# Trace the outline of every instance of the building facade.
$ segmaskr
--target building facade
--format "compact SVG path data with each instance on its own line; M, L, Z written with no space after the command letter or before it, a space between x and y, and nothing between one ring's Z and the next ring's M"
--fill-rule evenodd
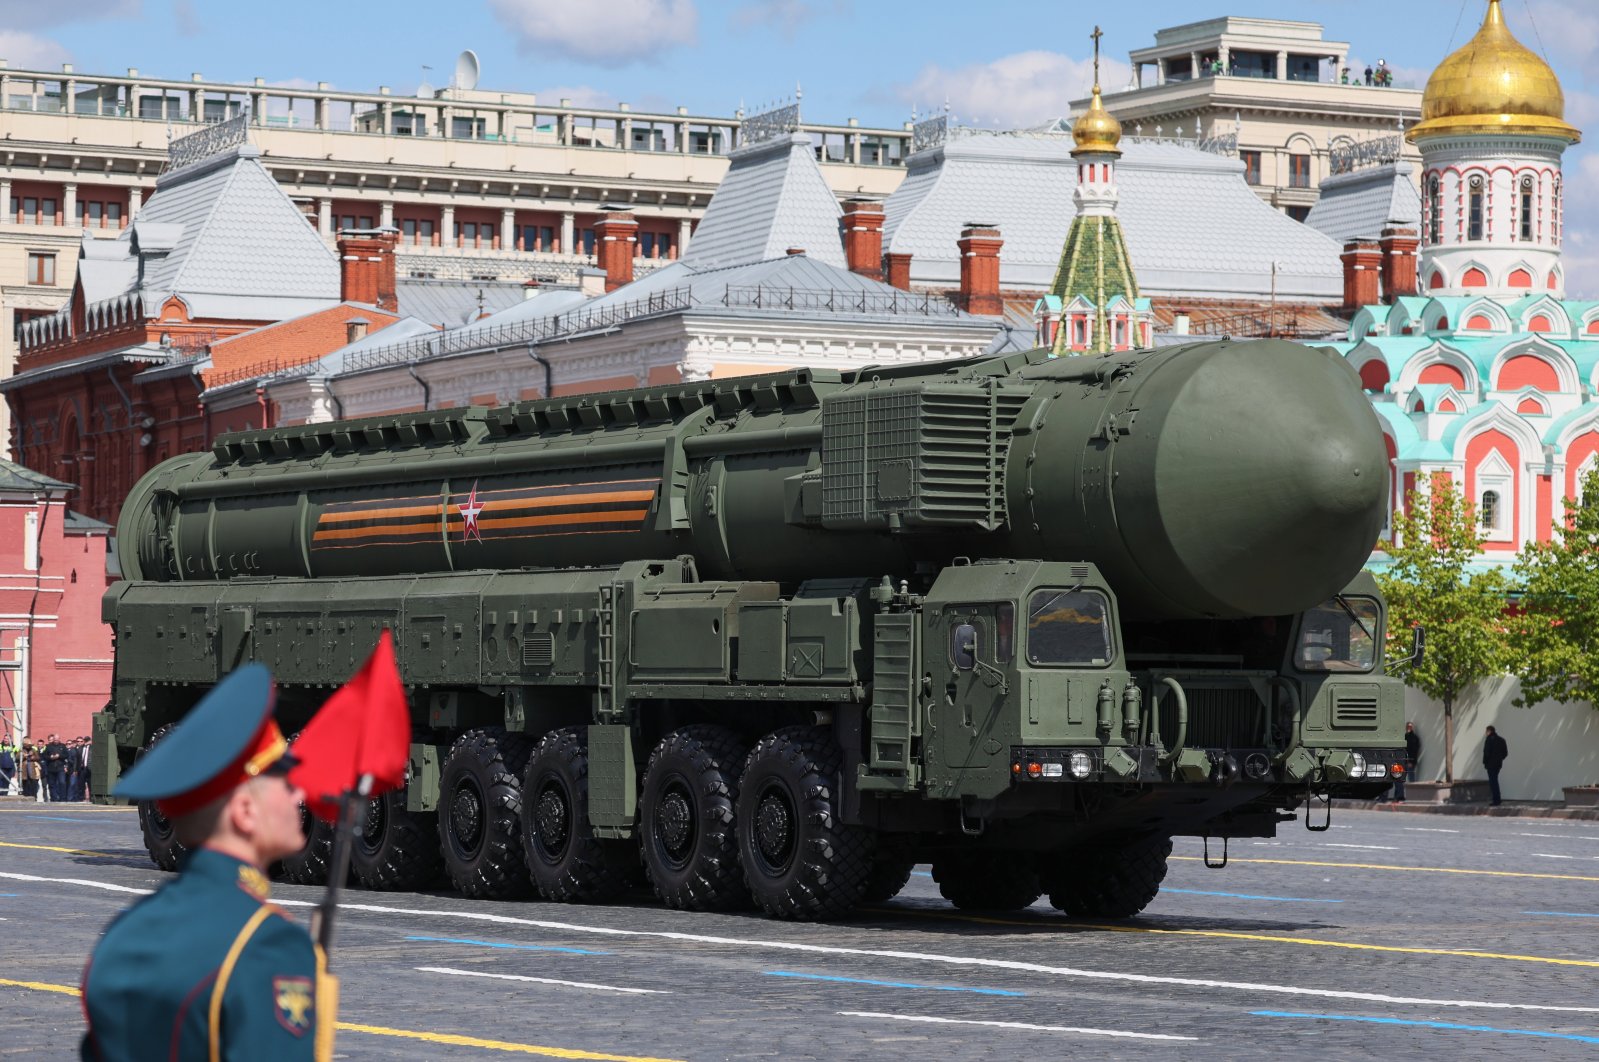
M1348 70L1349 43L1323 40L1323 27L1317 23L1229 16L1157 30L1154 45L1129 52L1135 76L1125 91L1107 93L1103 104L1134 136L1171 135L1208 138L1235 133L1246 181L1261 198L1300 221L1309 214L1322 180L1339 170L1338 157L1355 145L1414 163L1418 154L1397 135L1421 117L1421 93L1412 86L1368 84L1362 70ZM1088 107L1089 99L1072 101L1074 114Z

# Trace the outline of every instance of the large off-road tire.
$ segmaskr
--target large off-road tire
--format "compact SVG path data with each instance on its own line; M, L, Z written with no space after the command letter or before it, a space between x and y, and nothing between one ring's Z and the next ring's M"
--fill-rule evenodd
M933 861L932 875L945 899L961 910L998 911L1016 911L1031 906L1044 891L1038 874L1036 857L1025 853L1005 852L981 852L946 856Z
M656 896L669 907L688 910L724 910L748 905L749 896L739 863L735 824L739 777L748 749L730 730L712 725L694 725L668 734L653 750L641 785L639 825L642 861Z
M1167 860L1173 848L1170 837L1152 837L1115 847L1063 853L1050 860L1045 871L1045 883L1052 906L1074 917L1124 919L1137 915L1156 897L1167 870Z
M627 890L630 872L637 867L636 849L629 843L596 839L589 821L588 762L585 727L573 727L551 731L539 742L528 761L523 778L524 811L522 825L525 859L533 884L545 899L556 902L597 903L615 899Z
M747 885L757 906L770 917L791 920L820 920L841 917L861 900L871 875L877 838L871 830L844 824L839 816L841 751L825 729L794 725L767 735L751 750L742 774L736 807L739 854Z
M276 865L274 877L291 883L310 886L327 885L333 856L334 825L316 818L303 803L301 809L301 821L306 843L300 850L285 857Z
M160 869L167 871L176 871L187 850L176 838L172 823L157 808L154 801L139 801L137 805L139 821L144 843L152 862ZM167 724L154 732L148 741L135 757L135 763L153 748L172 728L174 724ZM41 780L40 785L46 784Z
M443 862L438 843L436 814L411 812L406 809L406 790L401 787L369 801L358 823L351 855L352 872L358 884L367 889L390 891L415 891L436 888L444 882Z
M893 899L907 884L914 870L915 862L913 858L880 849L874 860L871 872L861 898L862 903L882 903Z
M448 877L456 890L466 897L503 900L525 898L534 892L523 855L522 804L522 776L534 744L522 734L511 734L497 727L469 730L458 738L441 766L438 825L440 849Z

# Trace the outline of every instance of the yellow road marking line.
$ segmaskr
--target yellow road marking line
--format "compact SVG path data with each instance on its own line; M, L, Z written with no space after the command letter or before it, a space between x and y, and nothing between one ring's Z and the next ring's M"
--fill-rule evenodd
M79 995L79 989L75 986L15 980L0 978L0 986L19 988L70 995L75 997Z
M1236 858L1229 862L1301 866L1399 871L1553 880L1589 882L1599 882L1599 877L1547 873L1503 871L1460 868L1411 866L1300 860ZM1201 857L1170 856L1172 860L1201 861Z
M113 853L101 852L43 845L26 844L11 842L0 842L0 847L34 850L40 850L60 853L104 857L114 857Z
M1023 927L1061 932L1091 931L1136 934L1193 936L1395 953L1488 959L1599 969L1599 960L1584 960L1515 954L1396 946L1216 930L1164 928L1159 927L998 918L984 916L889 908L870 908L874 912L892 915L907 915L976 924Z
M587 1060L591 1062L682 1062L677 1060L646 1056L632 1056L495 1040L452 1034L400 1029L340 1021L336 1025L337 1030L413 1040L424 1042L564 1059ZM0 977L0 987L10 987L75 996L81 995L77 986L4 979Z

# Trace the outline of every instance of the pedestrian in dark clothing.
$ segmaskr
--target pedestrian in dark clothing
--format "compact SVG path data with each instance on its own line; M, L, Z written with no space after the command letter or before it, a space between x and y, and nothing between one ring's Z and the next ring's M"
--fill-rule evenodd
M1373 84L1373 71L1371 67L1367 66L1364 71L1364 81L1365 85L1370 86Z
M1405 739L1406 743L1406 752L1403 774L1394 781L1392 801L1396 802L1405 802L1405 785L1416 769L1421 749L1421 739L1415 731L1413 722L1407 722Z
M67 798L67 786L69 762L69 753L67 747L59 741L57 734L50 734L42 754L46 785L47 799L52 802L64 802Z
M22 765L22 777L23 781L22 796L36 801L40 798L41 778L42 772L38 750L34 745L29 744L25 746Z
M1487 772L1490 784L1492 806L1500 806L1502 802L1499 780L1499 776L1503 763L1508 756L1508 745L1504 738L1497 734L1495 727L1487 726L1483 754L1483 764Z
M81 770L82 762L79 742L75 739L67 745L68 761L66 792L66 801L75 802L81 800L80 789Z
M17 771L16 761L8 745L0 745L0 796L9 794L11 787L12 779Z

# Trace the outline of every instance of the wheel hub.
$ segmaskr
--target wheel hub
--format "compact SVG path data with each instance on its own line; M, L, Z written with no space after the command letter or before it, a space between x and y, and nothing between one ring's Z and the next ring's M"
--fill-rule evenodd
M681 860L690 849L693 833L693 811L687 796L676 788L665 794L657 808L655 818L656 831L668 855L674 860Z
M780 869L786 865L791 854L793 839L793 817L787 802L781 794L773 792L763 795L756 812L756 842L761 856L771 867Z
M540 793L535 812L535 819L540 839L545 847L552 851L559 851L565 844L568 832L568 816L566 799L558 788L549 785Z
M380 846L386 823L385 810L381 799L368 801L362 824L362 833L361 840L364 848L369 851L374 851Z
M463 847L469 849L475 848L480 838L482 827L482 804L478 795L471 787L463 786L457 792L452 804L451 814L453 830L456 838Z

